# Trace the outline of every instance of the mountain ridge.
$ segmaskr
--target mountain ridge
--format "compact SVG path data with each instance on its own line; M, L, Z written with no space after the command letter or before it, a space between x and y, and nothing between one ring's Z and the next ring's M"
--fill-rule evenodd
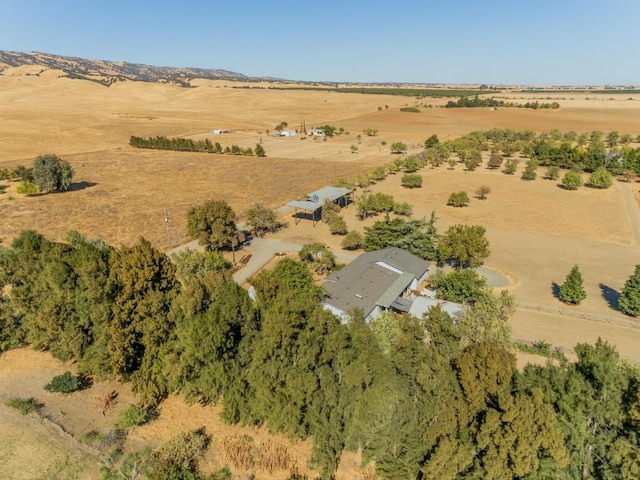
M213 80L249 81L280 80L264 77L250 77L243 74L222 69L210 69L186 67L163 67L115 61L99 60L91 60L78 57L72 57L39 52L16 52L0 50L0 74L8 68L17 67L27 65L41 66L45 68L61 70L70 78L84 79L97 82L107 86L119 81L140 81L154 83L168 83L186 87L191 86L190 81L197 78Z

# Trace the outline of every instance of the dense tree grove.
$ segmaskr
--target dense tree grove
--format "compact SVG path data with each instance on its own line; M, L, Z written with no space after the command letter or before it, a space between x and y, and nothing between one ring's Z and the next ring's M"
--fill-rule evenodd
M237 145L228 146L223 148L219 142L213 143L208 139L202 140L195 140L180 137L172 138L161 136L145 138L134 136L130 137L129 145L134 148L164 150L190 152L213 153L222 154L243 155L265 157L266 153L264 147L260 144L256 144L255 151L250 147L242 148Z
M322 293L306 264L288 258L253 278L256 300L234 282L225 268L178 268L144 239L131 246L115 248L72 231L66 243L53 243L34 231L24 231L10 247L0 247L0 348L4 350L27 344L65 360L75 360L82 375L129 380L146 404L158 404L169 393L181 394L189 402L220 403L226 422L260 425L294 439L309 438L312 442L311 464L324 480L333 477L344 451L361 452L364 462L374 461L377 475L384 480L482 478L517 479L567 478L630 479L639 478L640 372L620 362L614 349L604 342L576 347L577 363L561 361L543 366L530 366L519 374L509 347L507 321L514 304L509 294L494 296L474 275L471 270L457 270L440 279L438 288L462 294L469 309L456 321L436 307L422 319L388 313L368 326L357 312L344 324L319 304ZM180 478L195 478L177 468L161 447L153 457L154 478L168 478L166 472L180 472ZM196 457L209 440L204 432L191 433L189 455L182 464ZM182 436L164 449L174 451L174 443L186 445ZM315 247L308 249L309 258L318 258Z
M404 163L411 159L416 160L418 168L428 162L435 167L454 157L473 169L478 166L478 159L482 152L489 152L488 168L498 168L506 157L505 173L511 174L515 172L518 160L514 155L535 160L536 166L565 168L579 171L594 172L600 168L604 168L613 175L632 172L640 176L640 148L631 146L632 135L628 134L621 135L617 132L584 132L579 135L572 131L563 133L557 130L537 134L529 130L521 131L495 128L487 131L474 131L454 139L438 143L431 136L425 143L425 150L419 154L406 157ZM531 173L535 171L533 167L524 175L524 179L533 179ZM474 102L473 97L465 97L464 103ZM599 179L606 176L600 173L593 179ZM412 173L402 164L403 171ZM439 160L430 162L436 156ZM625 142L617 141L624 138ZM452 168L456 165L453 161Z
M527 102L523 104L515 102L507 102L493 98L480 98L477 94L473 98L470 96L462 96L456 101L451 100L446 103L445 108L494 107L508 107L534 109L557 109L561 106L557 102L547 103L540 103L537 101L531 102Z

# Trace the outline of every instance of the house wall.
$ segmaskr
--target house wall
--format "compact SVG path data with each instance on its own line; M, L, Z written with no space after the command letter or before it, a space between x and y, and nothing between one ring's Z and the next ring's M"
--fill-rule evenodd
M335 315L340 319L342 323L346 323L349 319L350 318L347 314L347 313L340 309L336 308L336 307L325 302L322 302L322 307L329 311Z
M396 272L394 273L400 274L404 273L403 271L390 265L389 264L382 261L377 261L379 262L375 262L375 264L391 271Z

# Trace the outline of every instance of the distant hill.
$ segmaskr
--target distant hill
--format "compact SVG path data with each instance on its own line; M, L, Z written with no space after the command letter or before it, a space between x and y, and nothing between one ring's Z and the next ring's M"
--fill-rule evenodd
M190 86L190 80L197 78L219 80L249 81L274 80L265 78L248 77L242 74L220 69L183 68L161 67L121 62L94 60L35 52L26 53L5 51L0 50L0 73L8 68L29 65L42 66L43 68L61 70L70 78L78 78L94 81L108 86L116 82L125 80L176 84L186 87Z

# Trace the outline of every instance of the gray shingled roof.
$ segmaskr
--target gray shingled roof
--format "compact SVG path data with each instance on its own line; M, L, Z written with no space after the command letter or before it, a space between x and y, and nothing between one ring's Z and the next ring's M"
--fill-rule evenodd
M377 300L375 304L387 308L389 308L392 304L404 291L411 283L415 277L410 273L402 273L387 289Z
M427 271L429 267L429 263L424 260L397 247L392 247L362 254L355 259L351 264L357 264L383 262L403 272L408 272L413 274L415 278L421 278Z
M374 263L357 265L348 265L339 271L333 272L325 279L324 286L328 294L325 302L345 312L358 308L363 310L365 317L369 315L374 309L378 300L396 280L400 275Z
M349 264L339 271L333 272L325 279L324 286L328 293L325 303L343 311L348 312L356 308L362 309L366 318L378 305L388 309L405 289L410 285L414 278L421 278L427 271L429 264L415 256L398 248L391 248L373 252L365 253L359 256Z

